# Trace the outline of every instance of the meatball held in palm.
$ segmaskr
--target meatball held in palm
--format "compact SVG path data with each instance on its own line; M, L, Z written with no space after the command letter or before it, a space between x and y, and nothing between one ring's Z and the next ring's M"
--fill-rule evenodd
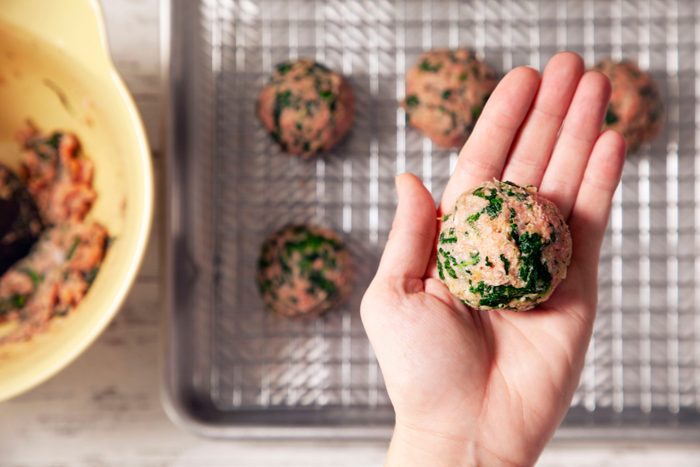
M278 64L269 83L262 88L258 100L257 113L263 125L284 151L307 158L329 150L342 140L351 128L354 117L354 101L352 89L343 76L307 58Z
M345 298L349 291L352 277L349 254L340 237L331 230L311 225L289 225L269 236L263 244L258 262L257 282L263 300L268 309L281 315L290 317L303 316L317 316L329 310Z
M427 52L420 56L415 66L408 71L406 78L406 96L402 104L407 114L408 122L428 136L437 146L445 148L460 148L471 132L489 96L496 86L497 80L495 71L484 62L478 59L474 53L466 49L440 49Z
M608 77L611 83L612 91L610 102L605 118L606 127L617 131L622 134L630 152L637 150L642 144L651 140L659 133L662 123L664 111L660 94L656 84L648 73L641 70L634 62L628 61L617 62L610 60L605 60L596 65L594 69L600 71Z
M572 244L569 228L555 205L537 193L534 187L521 187L512 183L493 180L460 195L452 212L444 216L438 240L437 266L440 278L447 286L450 292L470 307L483 310L508 309L519 311L528 310L547 300L566 275L572 252Z

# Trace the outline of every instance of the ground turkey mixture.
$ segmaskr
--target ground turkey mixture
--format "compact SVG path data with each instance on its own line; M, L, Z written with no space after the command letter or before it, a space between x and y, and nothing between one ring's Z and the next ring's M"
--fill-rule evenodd
M408 122L431 138L436 145L445 148L462 146L471 132L489 96L496 86L497 81L496 72L484 62L478 59L474 53L466 49L442 49L426 52L420 56L415 66L408 71L406 78L406 96L401 106L406 110Z
M269 236L263 243L258 263L257 283L264 302L269 309L284 316L316 316L329 310L346 296L349 291L352 277L348 253L339 236L331 230L311 225L289 225Z
M29 192L35 201L45 228L27 256L17 262L0 277L0 343L29 339L36 332L46 328L53 317L66 315L82 300L98 272L108 244L108 232L102 225L84 220L96 197L92 184L93 166L82 154L78 140L74 135L58 132L43 137L33 126L21 133L20 140L25 151L22 166L23 178Z
M664 112L661 97L656 84L648 73L640 70L638 66L632 61L617 62L607 59L598 64L593 68L603 73L611 80L612 92L610 103L605 118L605 127L618 131L624 136L629 152L637 150L643 143L652 140L658 133L661 126Z
M257 113L263 125L284 151L304 157L310 157L322 151L328 151L340 141L350 130L354 117L354 100L351 87L341 75L307 58L278 64L269 83L263 87L259 95Z
M462 194L456 203L453 211L443 217L438 242L437 266L440 278L454 295L473 308L485 310L500 309L527 310L548 299L558 284L565 278L571 255L572 243L568 227L555 205L538 194L535 187L524 188L509 182L501 182L494 180Z

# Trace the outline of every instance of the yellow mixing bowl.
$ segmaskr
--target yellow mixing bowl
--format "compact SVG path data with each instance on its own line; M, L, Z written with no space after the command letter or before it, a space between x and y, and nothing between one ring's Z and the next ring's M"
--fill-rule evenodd
M150 154L142 123L133 101L110 61L101 14L96 0L2 0L0 11L0 161L16 167L20 154L13 134L30 119L44 131L60 129L76 133L82 143L84 151L95 164L95 187L99 197L89 216L107 227L114 239L94 283L79 307L66 318L54 320L49 330L27 342L0 348L0 401L21 393L52 376L80 354L101 332L115 315L136 275L145 250L152 218L153 186Z

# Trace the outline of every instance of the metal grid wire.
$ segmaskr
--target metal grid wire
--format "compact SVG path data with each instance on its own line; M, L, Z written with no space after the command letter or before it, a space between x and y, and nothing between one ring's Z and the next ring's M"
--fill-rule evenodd
M436 47L471 46L499 71L526 64L541 69L554 52L568 48L581 54L589 66L605 57L634 59L658 81L667 109L667 125L658 139L629 158L614 205L600 263L599 311L583 377L567 421L570 425L622 421L677 424L697 420L700 407L700 308L696 291L700 286L700 187L696 132L699 54L698 8L692 0L604 1L513 0L509 1L269 0L210 0L200 3L198 44L202 68L193 71L201 89L195 108L201 115L202 165L193 207L201 211L197 257L208 263L212 286L199 290L198 312L208 317L198 380L221 411L329 410L342 421L386 422L391 411L378 366L363 332L358 311L362 293L373 272L389 230L395 205L393 176L406 170L417 174L438 198L456 162L456 152L440 150L405 124L405 115L396 103L404 96L404 73L421 52ZM321 319L308 322L292 321L264 312L254 284L254 270L261 240L270 232L291 221L310 221L331 226L346 235L359 277L350 301ZM356 96L357 121L347 141L324 158L306 162L281 153L254 116L256 94L278 62L294 57L311 57L348 76Z

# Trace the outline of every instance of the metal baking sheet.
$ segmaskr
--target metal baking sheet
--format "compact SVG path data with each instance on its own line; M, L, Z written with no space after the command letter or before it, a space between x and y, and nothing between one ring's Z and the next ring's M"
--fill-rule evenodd
M667 108L667 125L658 139L629 157L614 206L600 261L599 310L582 380L559 437L633 436L700 439L700 239L700 159L697 140L700 51L699 4L689 0L607 1L513 0L509 1L333 0L174 0L164 3L169 63L167 127L165 255L167 328L165 404L172 416L190 429L207 435L241 437L379 438L389 436L393 416L382 377L359 320L359 302L385 243L395 207L393 176L406 170L417 174L438 198L458 157L454 151L439 150L407 125L397 102L404 94L404 73L422 51L437 47L470 46L502 73L519 64L541 68L556 51L567 49L580 53L589 65L605 57L635 59L657 79ZM321 319L309 322L290 321L265 312L252 278L262 237L290 221L311 221L333 227L347 238L359 274L351 300ZM314 58L349 77L356 96L357 120L350 137L332 153L308 162L281 153L253 115L256 95L277 62L303 56Z

